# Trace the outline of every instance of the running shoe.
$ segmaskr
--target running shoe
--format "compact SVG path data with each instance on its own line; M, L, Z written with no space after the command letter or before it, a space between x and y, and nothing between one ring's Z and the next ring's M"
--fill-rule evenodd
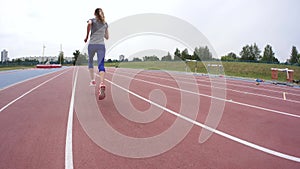
M96 81L95 80L91 80L89 86L93 87L96 86Z
M99 100L103 100L105 97L105 87L104 83L101 83L99 86L99 95L98 96Z

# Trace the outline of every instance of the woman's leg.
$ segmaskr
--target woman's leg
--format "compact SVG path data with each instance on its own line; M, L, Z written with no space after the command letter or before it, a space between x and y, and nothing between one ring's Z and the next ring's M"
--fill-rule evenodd
M101 100L105 98L105 84L104 86L105 70L104 64L105 56L105 47L104 45L100 45L99 48L98 52L97 50L98 67L100 78L99 93L99 97L98 95L99 100Z
M105 55L106 50L104 45L100 45L100 47L98 51L97 50L98 68L100 78L100 82L103 83L104 83L105 75L105 69L104 65Z
M104 83L105 75L104 60L104 58L103 58L100 64L99 68L100 82L100 83Z
M93 59L96 52L95 46L91 44L89 44L88 47L88 53L89 57L88 60L88 65L90 77L91 81L95 81L94 71L93 66Z

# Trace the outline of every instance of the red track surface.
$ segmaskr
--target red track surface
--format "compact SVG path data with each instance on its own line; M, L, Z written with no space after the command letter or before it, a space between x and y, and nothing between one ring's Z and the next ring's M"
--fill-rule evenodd
M65 166L66 138L68 118L72 92L72 83L76 74L76 69L70 68L65 70L40 77L11 87L0 91L0 168L6 169L41 168L62 169L66 167L80 169L105 168L199 168L271 168L300 168L300 162L282 158L245 145L227 138L215 133L204 143L199 143L199 134L205 130L195 124L180 143L168 151L152 157L144 158L131 158L115 155L95 143L86 131L80 118L78 105L82 104L83 108L88 111L92 106L84 99L86 95L96 99L95 90L88 86L88 74L85 68L79 68L75 98L73 115L72 138L73 166ZM256 87L255 83L226 79L226 101L222 118L216 129L243 140L271 150L295 157L299 161L300 153L300 111L300 89L263 84ZM122 80L127 78L134 72L129 69L123 69L116 74L114 69L108 69L107 80L106 99L96 102L101 114L112 128L125 135L136 138L145 138L155 136L169 129L178 118L164 110L157 120L148 123L135 123L120 115L116 107L121 102L115 103L111 94L113 87L121 95L125 91L111 84L112 77ZM136 75L127 89L149 100L149 93L156 88L163 91L167 100L165 107L179 114L181 107L182 91L174 90L179 87L173 78L188 83L192 83L192 75L171 73L172 77L166 72L154 71L143 71ZM200 95L188 94L191 98L196 96L200 99L199 110L196 121L204 124L212 104L210 96L212 92L210 79L204 76L196 76ZM150 108L151 104L130 94L128 99L138 111L145 111ZM109 140L112 144L120 144L123 140ZM99 130L99 137L106 135L105 131ZM189 100L188 106L192 107L193 100ZM283 91L286 96L286 100L283 99ZM14 99L20 98L8 106ZM31 91L35 86L42 85ZM141 148L133 151L140 152ZM116 84L121 86L125 84Z

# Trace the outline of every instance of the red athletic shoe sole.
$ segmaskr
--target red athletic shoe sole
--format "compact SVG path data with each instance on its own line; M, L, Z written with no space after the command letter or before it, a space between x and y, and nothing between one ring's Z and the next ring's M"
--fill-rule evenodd
M105 97L105 86L103 85L104 86L100 86L99 94L98 98L100 99L98 100L103 100Z

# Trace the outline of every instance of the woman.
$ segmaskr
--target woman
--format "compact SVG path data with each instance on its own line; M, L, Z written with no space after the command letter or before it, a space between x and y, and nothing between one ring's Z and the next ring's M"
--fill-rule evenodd
M105 98L105 90L104 79L105 73L104 62L106 49L105 48L104 38L107 40L109 37L108 29L108 25L105 21L105 17L102 9L101 8L97 8L94 13L95 17L96 18L90 19L88 21L86 39L85 37L84 42L87 42L89 35L90 31L91 32L90 39L88 47L88 53L89 57L88 62L88 66L91 80L90 85L91 86L96 86L95 76L94 75L93 62L93 58L96 52L97 53L98 69L100 77L99 94L99 100L101 100Z

